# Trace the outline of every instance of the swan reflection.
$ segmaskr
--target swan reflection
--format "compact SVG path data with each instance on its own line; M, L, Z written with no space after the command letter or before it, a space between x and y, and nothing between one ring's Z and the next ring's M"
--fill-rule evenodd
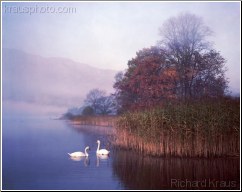
M96 157L97 157L96 166L99 167L100 163L100 161L107 161L109 159L109 155L105 155L97 154Z
M88 157L70 157L71 160L76 161L82 161L82 159L85 166L89 166L90 165L90 161Z

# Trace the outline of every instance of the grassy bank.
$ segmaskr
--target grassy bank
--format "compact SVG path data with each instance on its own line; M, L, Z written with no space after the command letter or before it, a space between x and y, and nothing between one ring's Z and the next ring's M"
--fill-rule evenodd
M86 125L103 126L114 126L117 119L117 116L75 116L71 118L72 123L79 125Z
M239 152L240 118L240 105L239 100L229 99L222 99L218 100L195 102L191 104L178 104L168 105L161 108L147 111L127 113L118 118L116 125L117 129L116 139L114 143L117 147L133 149L146 154L162 156L179 156L200 157L223 156L237 156Z

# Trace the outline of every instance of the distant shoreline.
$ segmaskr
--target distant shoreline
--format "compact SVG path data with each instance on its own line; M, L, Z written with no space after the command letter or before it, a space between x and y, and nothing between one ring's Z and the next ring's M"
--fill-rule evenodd
M74 125L84 125L99 126L110 127L114 127L118 118L118 116L76 116L68 120ZM62 119L61 117L60 119Z

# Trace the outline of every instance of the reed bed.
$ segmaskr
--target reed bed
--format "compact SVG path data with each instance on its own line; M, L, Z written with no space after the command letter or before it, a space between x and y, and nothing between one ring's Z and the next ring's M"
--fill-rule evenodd
M131 149L146 154L157 156L175 156L198 157L231 156L238 156L240 149L239 137L240 133L240 104L239 100L230 99L226 98L226 99L203 101L195 102L187 104L172 104L164 106L161 108L138 112L129 112L119 117L116 123L116 138L113 144L118 147Z

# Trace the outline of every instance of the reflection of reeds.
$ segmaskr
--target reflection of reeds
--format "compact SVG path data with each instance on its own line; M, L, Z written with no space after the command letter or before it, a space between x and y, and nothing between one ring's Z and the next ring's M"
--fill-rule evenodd
M114 126L117 118L116 116L76 116L71 119L74 125L75 124L82 125L86 125L103 126L107 126L109 127Z
M113 166L114 174L120 178L125 188L130 189L142 190L155 189L157 190L172 189L239 189L239 178L240 172L239 165L240 163L239 158L177 158L173 157L157 158L146 156L141 156L133 151L115 150L113 153ZM183 181L183 182L180 186L179 183L172 183L173 180L178 181ZM184 185L184 181L187 181L187 185ZM205 185L202 185L201 182L205 182ZM198 186L196 186L196 181L198 182ZM189 184L193 181L193 185Z
M147 154L165 156L194 156L201 157L222 156L239 155L239 136L240 116L239 101L227 99L216 101L209 101L190 104L184 104L164 106L163 108L140 112L126 113L117 120L117 135L114 144L117 146L125 148L130 148Z

